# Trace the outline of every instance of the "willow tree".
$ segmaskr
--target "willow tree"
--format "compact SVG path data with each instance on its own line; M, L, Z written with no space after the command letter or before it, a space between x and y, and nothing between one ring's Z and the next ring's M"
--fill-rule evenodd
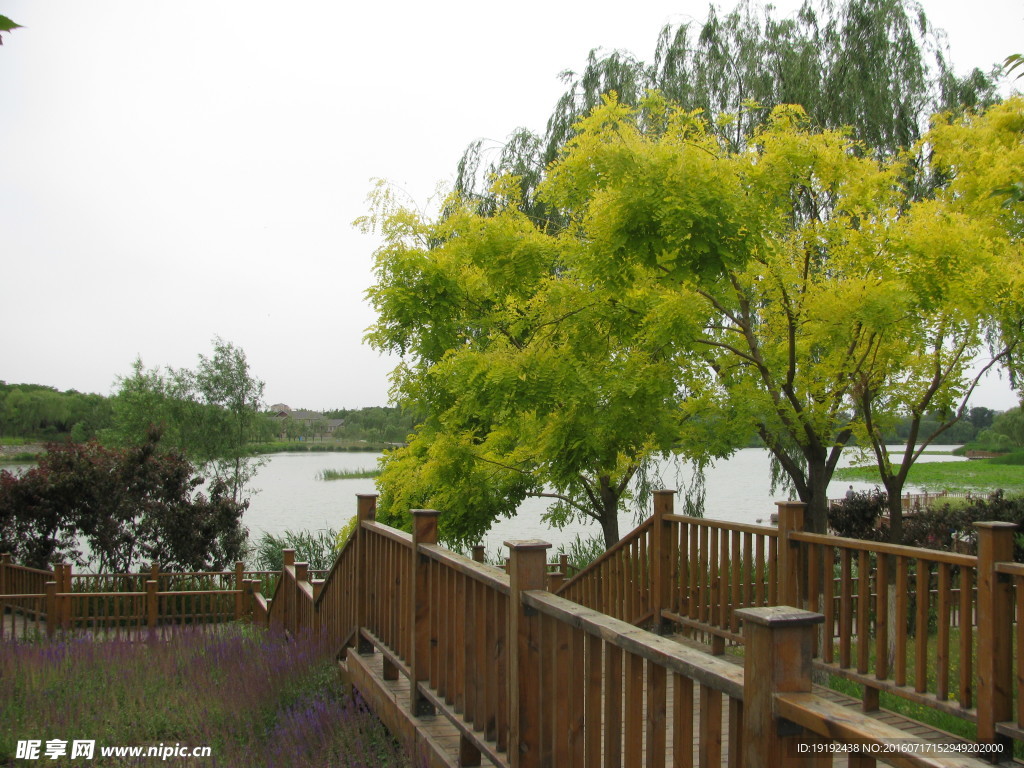
M955 366L947 366L933 406L965 389L966 352L984 339L985 327L1012 332L1019 305L1020 253L1007 227L1013 211L994 224L989 214L983 232L962 244L958 208L988 171L960 161L957 180L932 200L908 199L904 181L917 156L878 156L844 131L818 131L799 107L779 107L740 151L700 117L652 95L637 109L610 100L584 120L543 187L543 198L569 214L571 223L561 236L579 244L570 273L612 305L642 286L645 302L631 302L641 337L674 343L683 378L695 395L688 403L741 434L744 426L757 430L808 508L814 529L825 530L827 507L826 490L842 450L863 424L857 400L870 380L876 409L899 410L903 392L933 382L935 363L951 350L951 334L969 321L975 331ZM1010 142L1021 106L1016 100L991 118L1008 126L1001 139ZM909 344L922 336L935 352L928 363L916 365ZM926 138L937 154L944 147L938 132ZM967 285L990 286L992 300ZM980 129L968 121L963 130L974 136ZM1001 244L989 242L995 230L1003 232ZM986 211L1002 210L996 201Z
M918 0L859 0L807 2L791 17L778 17L775 8L744 0L727 13L710 4L705 21L664 26L658 34L653 59L648 62L627 51L591 50L582 69L561 73L566 89L554 107L542 135L520 127L510 137L505 147L488 154L480 141L468 147L460 167L456 187L466 195L486 199L492 176L517 175L524 188L523 209L540 219L560 222L559 213L535 197L544 172L576 133L578 121L601 104L603 98L613 92L620 103L637 106L649 90L656 90L682 108L702 111L709 128L734 150L741 150L779 104L799 104L814 127L826 129L850 128L853 137L872 149L892 155L913 145L927 128L929 116L939 111L989 104L995 99L994 77L977 69L959 78L952 69L944 34L931 25Z
M594 297L592 287L574 280L566 271L580 243L548 233L520 210L512 182L497 209L484 213L454 197L435 221L390 204L385 193L366 226L377 226L385 238L375 257L377 281L368 294L379 315L367 338L376 348L403 354L404 362L394 371L392 398L422 418L408 445L385 454L378 516L402 524L411 508L430 507L442 510L438 532L447 542L474 544L498 516L511 516L528 495L553 500L545 519L557 527L581 520L597 521L609 546L619 539L618 518L656 455L669 452L679 432L681 385L673 350L649 347L632 321L636 306L612 306Z

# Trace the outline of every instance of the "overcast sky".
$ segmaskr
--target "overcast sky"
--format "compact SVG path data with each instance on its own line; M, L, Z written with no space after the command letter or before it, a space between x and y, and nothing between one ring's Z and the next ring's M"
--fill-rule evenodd
M351 226L366 210L373 177L392 181L423 205L440 184L451 183L456 162L470 140L501 139L519 124L540 131L561 90L558 72L581 67L591 47L625 48L648 60L662 24L706 17L706 2L646 0L609 4L531 0L509 4L459 0L375 3L107 0L0 0L0 12L26 27L4 36L0 61L0 379L108 394L138 355L147 366L193 366L217 335L243 348L271 403L318 409L385 405L392 359L380 357L361 342L374 317L365 302L375 242ZM989 66L1024 47L1024 5L1018 0L923 0L930 19L948 33L953 62L959 71ZM974 402L1001 409L1017 404L1006 385L995 383ZM789 0L775 5L788 12L797 5Z

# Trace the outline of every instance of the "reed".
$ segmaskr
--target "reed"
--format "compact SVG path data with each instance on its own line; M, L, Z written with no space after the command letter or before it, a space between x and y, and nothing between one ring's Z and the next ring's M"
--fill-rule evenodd
M381 470L377 469L347 470L324 469L317 473L316 479L324 481L355 479L375 478L381 474Z

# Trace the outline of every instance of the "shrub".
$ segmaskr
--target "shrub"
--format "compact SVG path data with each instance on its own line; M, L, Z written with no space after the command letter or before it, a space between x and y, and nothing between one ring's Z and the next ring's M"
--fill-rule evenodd
M974 523L988 521L1010 522L1019 525L1024 521L1024 496L1011 497L999 490L986 498L980 497L953 504L947 503L919 514L907 517L904 522L904 544L935 549L952 550L959 541L973 545L975 538ZM1017 537L1014 559L1019 562L1024 562L1024 549L1021 545L1021 537Z
M247 535L240 521L248 502L236 502L224 481L215 478L208 486L208 496L197 490L203 482L194 465L178 452L158 452L159 430L151 430L144 444L124 449L109 449L96 443L50 445L35 467L18 476L0 470L0 551L9 551L20 564L41 568L67 559L105 571L125 572L142 562L154 562L169 570L218 570L239 558ZM88 546L88 556L77 549L82 542Z
M887 528L878 526L879 521L887 512L887 494L876 488L871 491L865 492L855 492L840 503L834 505L830 508L828 518L830 527L838 536L875 541L883 541L887 539Z

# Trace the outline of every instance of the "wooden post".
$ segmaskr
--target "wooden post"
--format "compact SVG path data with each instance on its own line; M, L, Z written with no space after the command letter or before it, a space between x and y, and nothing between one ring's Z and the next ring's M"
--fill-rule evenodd
M283 562L283 566L294 566L295 562L295 549L282 549Z
M973 524L977 531L977 615L978 646L977 663L978 685L977 708L977 735L979 743L1000 743L1004 760L1010 756L1011 739L995 732L995 723L1012 719L1012 702L1013 678L1012 660L1014 608L1012 586L1008 577L998 574L995 569L997 562L1013 562L1014 535L1017 525L1006 522L981 522Z
M355 533L357 550L356 589L356 651L362 655L371 655L374 651L373 645L363 636L361 629L369 624L369 609L374 601L370 599L370 592L378 579L385 574L370 573L370 555L367 535L361 526L365 522L374 522L376 517L377 494L357 494L357 524Z
M744 652L744 686L742 748L742 764L747 768L771 768L782 765L798 765L797 743L802 729L774 716L774 693L810 692L812 688L812 652L815 629L824 619L823 615L784 606L739 609L736 613L743 623Z
M154 562L150 566L150 579L159 581L160 568L159 564Z
M154 579L150 579L146 581L146 588L147 598L146 602L147 610L147 624L149 636L152 639L156 637L159 614L158 613L158 581Z
M242 616L244 612L244 563L241 561L236 561L235 566L235 587L236 592L235 601L235 620L239 620Z
M542 689L541 682L542 654L541 620L536 611L523 607L521 593L530 590L543 590L545 585L546 551L551 545L541 540L505 541L510 551L510 593L508 605L509 691L510 738L508 751L512 768L537 768L542 765L541 725L540 718Z
M57 589L57 581L48 581L45 586L46 602L46 632L48 637L53 637L57 628L59 621L59 617L57 614L57 601L56 597Z
M435 544L437 540L437 526L438 510L411 510L413 517L412 617L413 639L410 666L410 710L414 716L435 715L435 708L419 689L419 683L429 681L430 649L437 641L431 634L431 611L429 583L430 573L430 559L418 551L421 544Z
M11 555L8 553L2 553L0 556L0 595L12 594L8 591L7 580L7 575L8 567L11 562Z
M70 630L72 623L72 598L69 596L72 591L72 566L68 563L64 563L56 566L54 571L60 574L57 579L59 587L59 592L64 593L64 597L58 598L58 610L60 615L61 627L65 630Z
M671 592L672 536L671 523L665 520L665 516L673 514L675 490L659 490L654 492L653 513L653 525L651 535L651 551L647 554L650 560L652 608L654 613L652 630L660 634L665 634L668 630L668 622L662 616L662 611L672 609Z
M472 559L476 562L483 563L485 556L485 548L483 544L479 544L472 547Z
M806 592L806 572L802 565L799 542L790 542L789 533L804 530L805 503L794 501L777 502L779 541L778 545L779 585L778 604L797 608L801 608L801 595Z
M252 614L253 622L256 622L256 615L257 595L261 594L262 586L262 580L253 578L250 582L250 592L251 600L250 607ZM259 619L263 622L259 625L269 630L269 613L264 613Z

